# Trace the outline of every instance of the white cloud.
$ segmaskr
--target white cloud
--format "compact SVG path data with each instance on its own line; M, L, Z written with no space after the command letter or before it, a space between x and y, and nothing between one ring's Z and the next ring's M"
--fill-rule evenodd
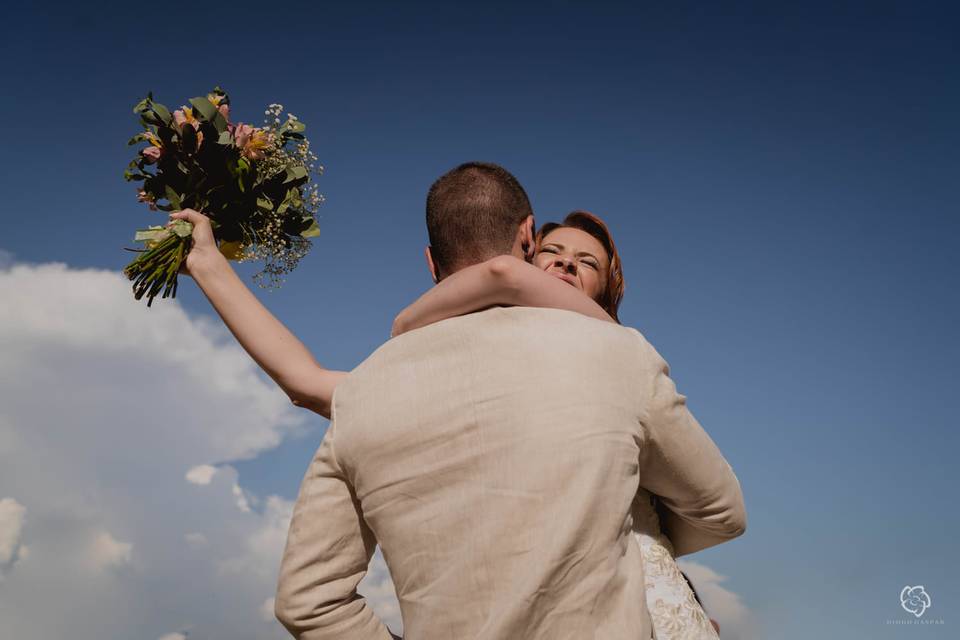
M25 548L21 543L21 535L26 512L26 508L16 500L12 498L3 498L0 502L0 577L5 568L10 567L25 554Z
M133 544L118 541L106 530L100 532L94 537L91 547L91 558L95 566L100 568L119 567L130 564L132 557Z
M193 467L186 472L185 479L189 482L198 485L209 485L213 477L217 471L217 467L205 464Z
M251 512L250 504L247 495L240 486L239 484L234 484L232 488L232 492L235 500L234 501L237 507L240 511L247 512Z
M268 496L259 519L259 527L248 532L235 554L223 560L219 566L219 570L223 575L240 577L255 576L264 581L275 580L278 567L278 562L284 547L294 502L275 496Z
M184 538L191 547L202 547L210 543L204 534L197 532L189 532L184 534Z
M19 639L144 637L183 640L187 635L252 640L279 640L289 637L277 622L260 618L261 604L275 592L277 570L286 532L283 518L289 504L279 498L260 501L243 491L236 470L223 462L254 457L300 427L310 415L293 407L286 396L261 372L218 320L187 315L177 301L157 300L151 309L133 299L128 281L117 272L73 268L55 263L36 265L14 264L0 271L0 483L0 487L17 487L16 501L0 501L0 560L7 560L0 603L4 634ZM184 470L218 465L201 491L184 481ZM251 568L247 575L223 571L231 564ZM48 608L48 601L69 602L69 609ZM248 510L238 508L237 486ZM25 563L26 541L33 553Z
M726 640L738 640L757 637L754 617L737 594L720 585L726 578L705 565L692 561L680 559L677 563L693 584L708 615L719 623L722 637Z
M366 575L358 586L358 593L362 594L379 618L395 633L401 635L403 628L400 613L399 603L396 596L395 588L380 549L377 548L369 567Z

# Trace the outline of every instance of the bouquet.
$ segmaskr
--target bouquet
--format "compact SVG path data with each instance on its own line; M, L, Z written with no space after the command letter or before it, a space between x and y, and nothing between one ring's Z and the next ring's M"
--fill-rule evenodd
M230 260L264 259L267 266L253 277L261 287L264 274L271 275L271 285L281 281L279 275L293 270L312 245L309 239L320 234L315 214L323 199L310 179L311 172L322 173L304 135L305 124L289 113L282 119L283 105L270 104L262 127L230 121L230 98L219 86L206 96L196 98L172 113L149 94L133 108L145 130L131 138L129 145L145 143L124 173L125 180L141 182L137 198L152 210L174 211L192 207L209 217L220 252ZM177 219L168 226L152 226L136 231L135 241L144 242L144 249L130 249L140 253L123 271L132 282L136 300L146 296L148 308L156 295L175 297L179 270L192 244L192 223Z

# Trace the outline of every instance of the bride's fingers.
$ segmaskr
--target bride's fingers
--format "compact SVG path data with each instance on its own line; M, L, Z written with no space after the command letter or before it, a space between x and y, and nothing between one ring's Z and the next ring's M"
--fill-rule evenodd
M184 220L191 223L194 226L193 233L194 238L204 237L209 234L208 229L211 228L209 220L206 216L192 209L185 209L183 210L170 213L170 220L167 225L168 227L172 225L175 220Z
M195 210L187 208L179 211L171 212L169 217L179 219L183 219L195 224L208 221L208 218L203 214Z

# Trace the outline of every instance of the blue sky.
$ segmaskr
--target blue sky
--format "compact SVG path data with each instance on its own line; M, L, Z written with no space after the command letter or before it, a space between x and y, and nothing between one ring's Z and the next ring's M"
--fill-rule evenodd
M472 158L499 162L526 186L540 224L582 207L607 219L623 255L627 288L620 318L643 332L666 358L681 392L738 473L747 500L749 527L745 537L694 557L723 576L769 637L944 638L957 635L956 486L959 339L957 187L960 97L957 11L947 3L808 3L790 9L767 3L550 4L297 3L214 6L23 4L9 11L0 48L4 99L2 176L4 233L0 245L18 261L120 271L135 229L167 220L140 207L121 173L132 152L123 144L138 128L130 108L148 91L172 108L220 83L232 96L234 117L259 121L265 104L278 101L303 120L323 166L321 232L313 251L281 289L257 295L329 367L351 369L387 338L393 315L431 284L422 257L425 190L446 169ZM292 499L326 424L310 414L304 432L234 465L247 492ZM907 585L925 584L941 626L891 626L885 621L909 617L899 606L899 591ZM190 316L217 316L192 282L183 282L177 299ZM239 266L248 284L256 266Z

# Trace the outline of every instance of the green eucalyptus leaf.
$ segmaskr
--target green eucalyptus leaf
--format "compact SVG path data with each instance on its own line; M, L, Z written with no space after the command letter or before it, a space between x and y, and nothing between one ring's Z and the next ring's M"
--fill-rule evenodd
M290 188L287 192L282 202L277 208L277 213L281 214L285 213L292 204L294 204L297 193L297 188Z
M211 122L215 116L219 114L216 107L210 100L205 97L196 97L188 100L195 109L195 114L201 116L204 121Z
M222 131L218 139L218 144L223 145L232 145L234 142L234 138L232 134L228 131Z
M316 220L312 219L309 227L299 234L303 237L316 237L320 235L320 231L319 226Z
M284 181L284 184L288 183L292 181L306 178L308 174L307 169L301 165L295 165L286 169L286 177Z
M138 114L148 109L152 100L149 96L141 100L135 105L132 112Z
M222 133L227 131L228 125L229 123L218 110L210 121L218 132L222 134Z
M237 173L236 173L239 189L242 193L246 193L248 183L247 176L249 175L251 168L249 161L242 156L237 159Z
M295 189L293 193L290 198L290 202L291 206L298 209L302 208L303 204L302 194L301 194L299 189Z
M164 124L168 126L172 122L172 117L168 109L164 105L157 103L152 103L152 110L162 122Z
M181 204L182 200L181 195L176 192L171 186L165 184L165 196L172 206L179 210L181 208Z

